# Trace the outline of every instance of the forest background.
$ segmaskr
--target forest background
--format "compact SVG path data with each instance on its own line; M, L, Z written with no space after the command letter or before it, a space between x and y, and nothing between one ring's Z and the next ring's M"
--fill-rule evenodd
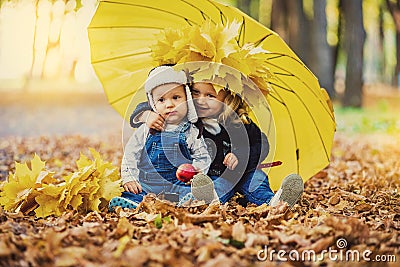
M362 96L365 85L382 84L399 88L400 84L400 0L354 0L350 1L336 0L222 0L220 2L236 6L280 35L319 79L321 86L326 89L332 98L337 99L345 106L362 107ZM29 0L1 0L0 19L0 89L36 90L38 86L42 91L49 87L53 90L81 88L85 90L101 90L90 64L90 53L86 29L95 11L97 0Z
M333 99L337 126L329 166L307 181L302 198L291 212L284 204L274 210L267 205L243 207L233 200L226 204L195 209L177 209L154 199L145 201L140 209L96 212L70 206L61 216L37 218L29 211L11 212L0 206L0 266L125 266L131 264L150 266L364 266L398 266L400 255L400 126L399 48L400 44L400 0L226 0L221 2L236 6L279 34L313 72ZM46 162L46 173L60 180L80 172L77 163L82 154L88 155L88 148L93 148L100 153L106 165L111 162L117 177L122 156L121 127L125 131L123 119L111 108L91 66L87 29L96 7L97 0L0 0L0 192L16 171L17 163L27 163L31 166L35 154ZM316 262L281 262L276 258L263 262L256 256L266 246L271 250L323 252L333 248L339 251L372 251L371 260L379 258L380 262L331 261L326 255ZM32 189L29 184L28 188L15 187L17 197L25 197Z

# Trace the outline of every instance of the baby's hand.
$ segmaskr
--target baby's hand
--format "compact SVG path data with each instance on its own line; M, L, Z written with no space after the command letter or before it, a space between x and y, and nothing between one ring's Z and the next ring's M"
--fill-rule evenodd
M223 163L228 169L233 170L235 169L238 164L238 159L235 154L231 153L228 153L225 157Z
M140 193L142 192L142 188L139 182L135 181L131 181L124 184L123 186L126 192L130 192L136 194Z
M140 118L141 121L146 123L146 124L150 129L154 129L155 130L160 131L164 130L165 124L165 119L159 114L152 111L144 111Z

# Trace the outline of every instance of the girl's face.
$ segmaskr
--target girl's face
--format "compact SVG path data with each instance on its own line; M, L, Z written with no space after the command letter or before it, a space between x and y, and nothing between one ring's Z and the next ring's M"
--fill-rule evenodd
M152 95L156 110L163 118L164 116L166 123L178 125L184 118L187 114L188 109L187 108L186 97L186 93L183 86L175 83L171 83L158 86L152 90Z
M193 84L192 89L192 95L196 108L197 113L200 118L215 118L219 116L223 110L224 104L223 102L227 93L225 91L221 90L217 93L212 84L210 83L197 82Z

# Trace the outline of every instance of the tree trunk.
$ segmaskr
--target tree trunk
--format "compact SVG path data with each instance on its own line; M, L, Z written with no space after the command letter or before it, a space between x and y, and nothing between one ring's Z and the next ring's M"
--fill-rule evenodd
M286 0L286 4L288 12L289 45L296 53L305 64L308 65L310 61L309 58L309 52L313 50L309 48L313 45L310 41L309 24L304 13L303 6L303 0Z
M379 4L379 14L378 18L379 28L378 47L379 55L381 55L379 58L379 68L378 66L379 77L381 77L381 81L386 81L386 76L387 78L385 66L386 66L386 53L384 47L384 14L383 3Z
M345 0L339 0L338 5L339 12L337 20L338 21L337 32L337 36L338 40L336 46L333 47L333 67L334 65L333 75L335 78L335 73L337 64L339 59L339 51L341 47L342 41L343 16L341 11L343 10L342 5L343 7L343 1Z
M271 29L278 33L283 40L288 43L287 25L287 21L286 19L288 15L288 12L285 0L273 0L272 6L271 17Z
M316 0L313 5L314 13L314 18L312 26L312 43L313 41L312 50L313 52L310 67L319 80L321 87L325 88L331 98L335 98L334 81L334 70L333 49L329 45L327 41L327 22L325 10L326 8L326 0Z
M39 1L37 0L35 2L35 23L33 39L32 54L32 58L31 67L29 73L28 81L33 79L34 74L34 68L36 60L36 46L37 38L38 18L38 9Z
M251 0L239 0L237 1L238 5L238 8L242 11L250 16L250 6Z
M393 18L395 24L396 32L396 64L395 71L393 79L393 85L399 87L400 87L400 0L396 0L396 5L393 1L387 0L386 1L386 3L389 10Z
M345 27L344 42L345 53L347 57L346 66L346 74L344 98L342 102L343 106L362 107L363 67L363 48L366 36L363 24L362 0L346 0L342 2Z
M258 17L259 17L258 21L262 24L270 28L271 28L271 16L272 0L259 0L259 8Z

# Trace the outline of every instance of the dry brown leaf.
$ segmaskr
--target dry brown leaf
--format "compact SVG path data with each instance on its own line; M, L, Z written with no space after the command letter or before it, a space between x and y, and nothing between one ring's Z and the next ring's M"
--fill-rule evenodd
M223 248L223 247L220 242L212 241L209 242L203 245L198 249L196 250L195 255L196 256L198 261L200 262L204 262L210 260L212 257L213 259L213 254L218 254L219 250Z
M221 216L220 214L211 214L207 215L197 214L185 214L183 218L183 222L197 224L208 222L213 222L218 220L222 217Z
M298 234L294 234L288 235L283 232L274 230L272 234L274 237L278 238L281 243L284 244L288 244L293 243L297 244L302 247L309 246L311 245L311 242L300 235Z
M333 243L335 239L333 236L329 236L329 237L319 239L310 246L306 247L303 247L299 249L299 252L301 252L305 250L311 250L315 252L316 253L320 253L321 251L326 250L328 251L328 249Z
M371 141L344 137L338 134L335 139L330 166L306 182L301 202L291 211L283 203L275 208L264 205L243 207L232 200L221 206L201 206L186 208L178 208L151 195L146 197L140 208L132 210L116 208L115 212L64 213L58 218L35 219L20 213L7 213L0 206L0 266L50 266L74 264L80 266L140 266L144 264L150 266L218 266L222 262L224 266L284 266L284 264L270 261L263 262L257 261L257 252L265 246L272 249L313 249L317 251L326 249L333 245L338 238L345 238L348 244L347 249L370 250L375 254L400 255L400 216L400 196L398 192L400 185L400 141L389 146L375 145L379 137ZM49 168L56 171L55 177L60 178L74 171L74 163L84 147L90 146L101 152L104 157L118 166L122 157L119 147L120 135L109 139L76 136L18 138L14 137L0 139L0 165L7 166L7 172L15 170L14 161L28 160L35 152L48 162ZM245 228L244 249L228 243L237 235L240 223ZM159 214L170 219L170 223L163 223L161 230L155 227L152 219ZM64 250L79 255L68 258L62 254ZM324 263L327 267L336 265L325 258ZM84 248L90 253L85 253L77 248ZM114 257L117 250L121 257ZM124 237L126 243L119 241Z
M118 221L118 223L116 228L111 235L118 239L126 235L132 238L134 230L134 227L127 218L123 217Z
M340 199L340 194L336 193L331 197L329 198L328 203L331 205L336 205L340 202L341 198Z
M221 266L232 267L240 266L240 264L231 258L223 254L219 254L216 258L212 259L210 259L205 265L204 263L204 267L217 267Z
M370 211L373 207L373 206L369 204L364 202L365 201L360 201L362 202L357 203L354 208L359 212L363 212Z
M241 242L245 242L247 237L246 235L246 231L245 227L242 222L238 222L234 224L232 228L232 238L237 241Z

